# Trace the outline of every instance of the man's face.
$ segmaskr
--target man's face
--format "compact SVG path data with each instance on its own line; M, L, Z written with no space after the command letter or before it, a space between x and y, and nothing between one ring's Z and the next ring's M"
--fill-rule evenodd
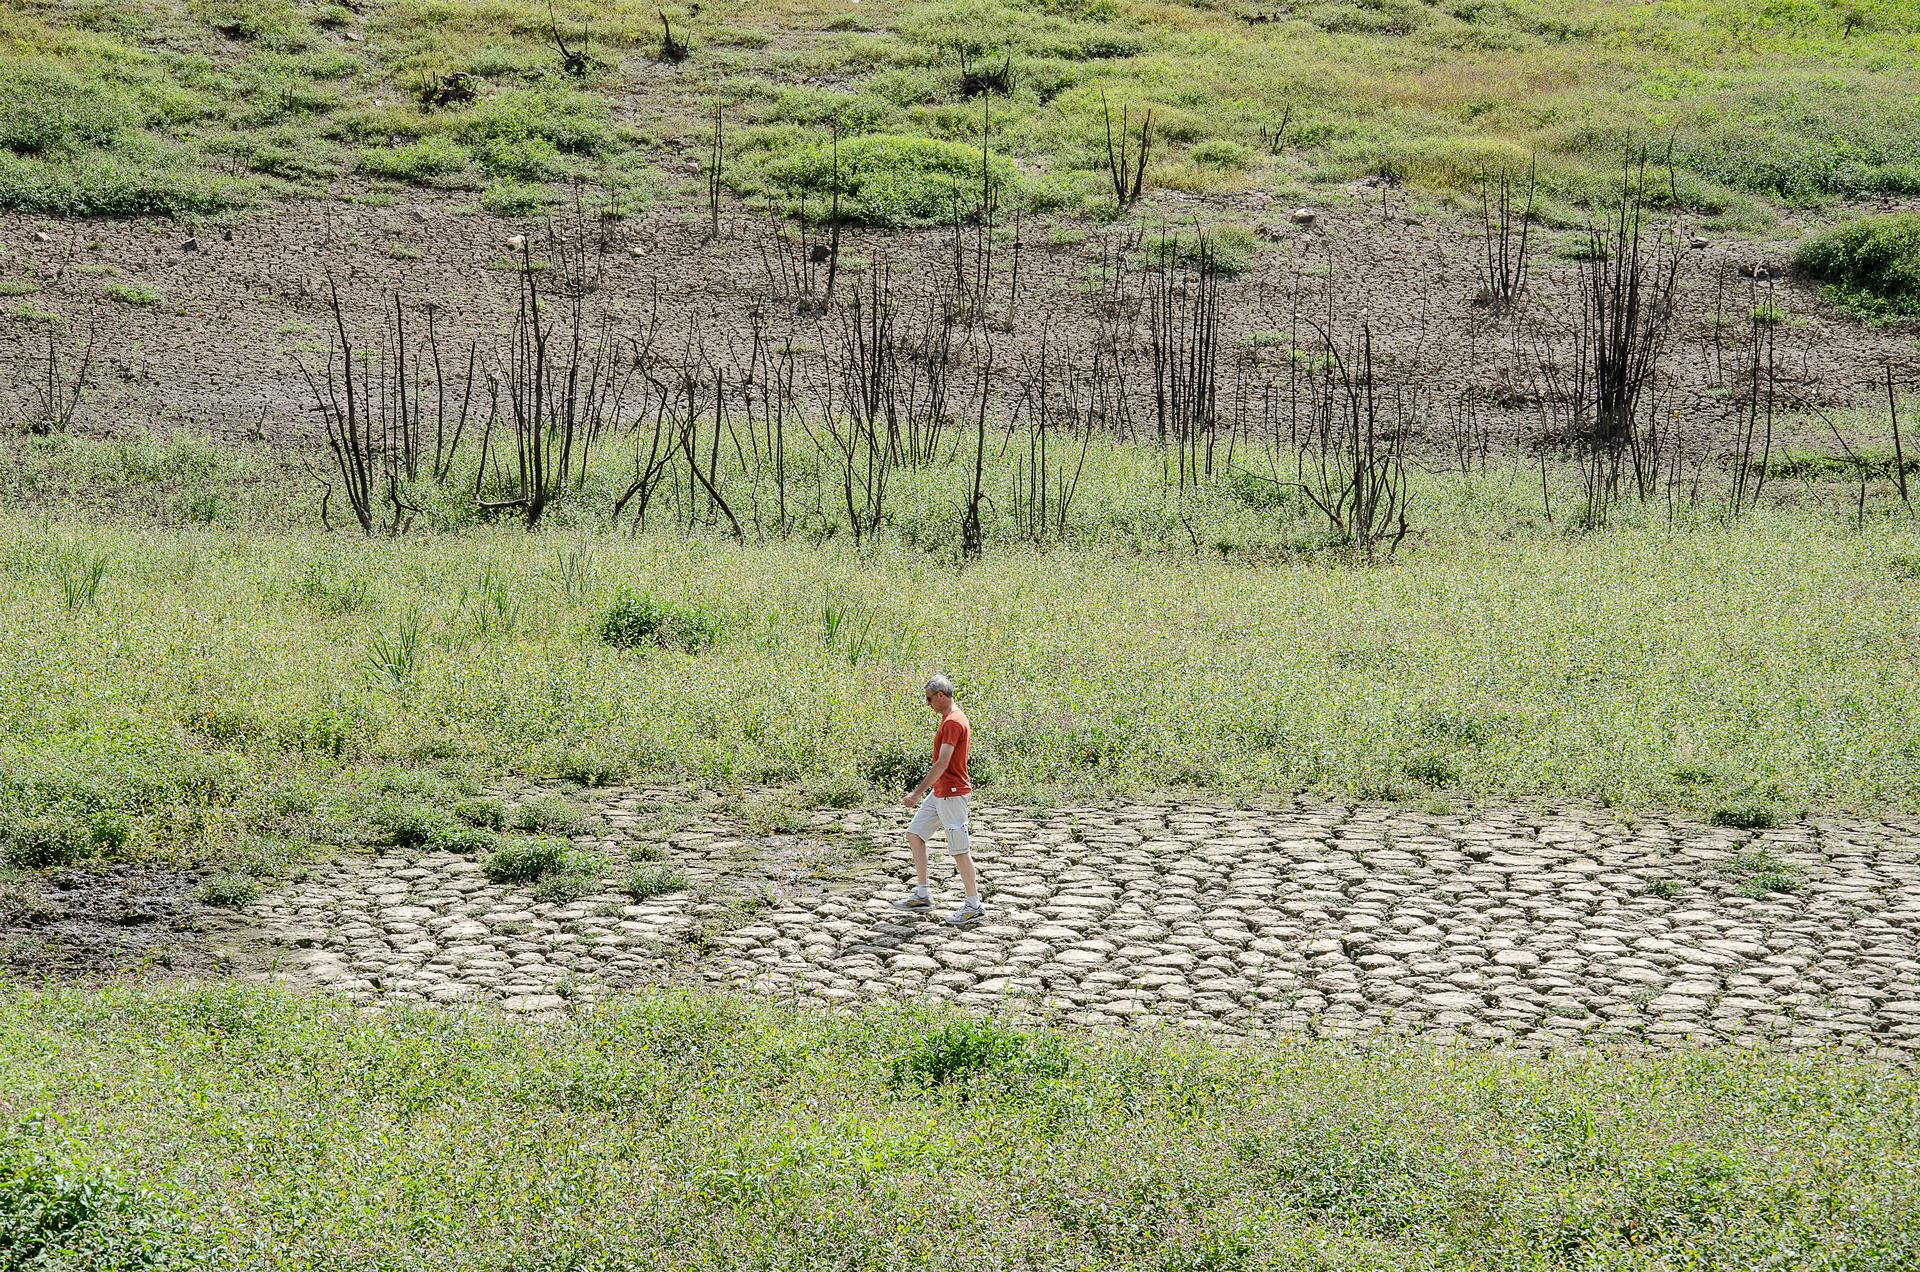
M944 694L935 692L927 692L925 699L926 703L930 709L937 714L945 715L947 707L948 696Z

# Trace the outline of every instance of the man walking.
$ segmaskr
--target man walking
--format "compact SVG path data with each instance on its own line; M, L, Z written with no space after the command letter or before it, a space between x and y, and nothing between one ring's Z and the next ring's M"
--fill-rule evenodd
M938 828L944 829L946 848L954 862L966 892L963 904L944 920L951 925L973 924L985 916L968 839L968 804L971 788L967 765L970 737L970 723L955 701L955 687L946 676L935 676L925 687L925 703L941 719L935 734L932 769L903 800L904 808L915 810L906 835L916 871L917 885L907 897L893 903L898 909L916 911L932 909L927 838Z

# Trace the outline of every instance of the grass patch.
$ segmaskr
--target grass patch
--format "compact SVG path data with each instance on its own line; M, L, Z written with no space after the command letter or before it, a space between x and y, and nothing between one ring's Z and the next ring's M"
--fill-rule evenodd
M623 882L623 890L637 900L645 900L658 896L684 891L689 884L683 872L658 862L645 862L633 868Z
M794 538L737 544L675 528L609 533L598 475L549 514L595 561L589 577L547 538L468 519L397 541L350 542L315 529L308 495L206 442L131 443L9 438L0 472L16 508L0 525L0 824L119 813L132 827L124 852L217 865L250 834L279 825L272 792L294 778L322 792L321 809L297 815L296 836L431 848L463 821L497 833L507 812L421 762L488 780L506 774L784 788L791 808L863 802L850 772L888 798L925 773L928 724L916 690L935 669L958 673L976 730L975 777L1008 799L1204 790L1588 799L1728 815L1760 792L1776 810L1920 808L1919 697L1899 634L1920 622L1919 531L1904 518L1873 517L1859 530L1854 489L1816 486L1738 520L1623 506L1605 529L1573 536L1540 516L1537 470L1408 476L1419 535L1386 570L1326 553L1313 507L1243 473L1171 493L1157 450L1095 443L1063 538L1036 549L1017 520L1016 460L988 461L983 558L956 570L955 494L971 477L969 452L899 476L880 532L856 547L803 523ZM476 625L467 582L490 577L515 600L514 623ZM830 499L840 473L794 443L787 461ZM223 512L208 525L184 521L178 501L192 491L217 491ZM397 670L373 657L374 636L406 631L412 653ZM720 475L737 507L774 505L738 471ZM956 627L932 622L917 599L935 590L968 620ZM843 614L857 610L865 635L852 656ZM812 488L793 487L789 507L811 507Z
M721 635L721 623L716 615L700 607L657 600L649 594L623 589L600 623L600 638L612 647L624 650L647 646L693 654L712 648Z
M159 306L164 300L164 294L156 288L143 284L128 282L109 282L103 286L102 292L110 301L132 307L147 308Z
M521 884L532 883L565 870L571 861L570 849L564 840L537 838L509 842L489 854L483 861L483 871L492 882L506 884Z
M1699 0L1619 7L1578 0L1466 5L1400 0L1252 5L1099 3L1029 6L1010 0L901 0L856 17L816 3L753 11L728 2L669 14L693 55L670 77L636 74L661 48L658 10L638 0L556 9L554 20L590 53L573 75L560 68L544 5L517 0L477 7L391 0L354 10L334 5L18 0L0 64L0 206L45 213L196 216L279 195L324 194L342 169L394 180L496 187L495 199L635 165L661 141L702 133L720 103L738 132L728 176L743 192L783 202L825 190L820 150L837 127L859 170L852 215L877 225L943 220L977 200L982 98L992 101L995 152L1020 165L1008 201L1089 211L1105 200L1104 101L1136 123L1153 111L1154 178L1173 189L1231 189L1267 162L1299 181L1339 180L1383 172L1443 192L1469 188L1483 167L1539 157L1544 199L1561 204L1605 196L1623 149L1672 146L1675 200L1704 216L1750 224L1765 217L1756 200L1791 203L1920 190L1910 139L1920 131L1913 46L1920 23L1904 0L1851 0L1845 5Z
M1755 899L1763 899L1775 893L1789 893L1798 891L1802 884L1801 874L1792 865L1765 848L1745 850L1730 857L1721 869L1721 873L1733 881L1739 894Z
M110 1206L98 1229L176 1242L181 1262L214 1269L307 1267L303 1249L353 1250L368 1266L523 1267L733 1266L886 1268L951 1265L956 1231L984 1266L1270 1268L1701 1266L1908 1266L1919 1251L1920 1213L1904 1167L1916 1156L1920 1083L1901 1069L1810 1056L1729 1052L1517 1054L1375 1042L1230 1045L1185 1037L1071 1035L897 1007L824 1014L729 998L651 992L550 1024L401 1008L370 1016L339 1004L250 989L107 989L18 990L0 997L1 1111L15 1121L46 1115L45 1159L85 1165L65 1178L142 1180L138 1202ZM208 1190L205 1179L241 1175L249 1188Z
M745 169L749 192L771 193L778 201L797 207L803 198L815 217L829 213L837 174L842 218L851 222L886 227L934 225L979 215L984 188L995 202L1013 186L1015 175L1005 156L987 155L983 181L983 156L978 148L924 137L879 135L844 139L837 148L817 144L775 160L755 182L751 165Z
M258 880L248 875L237 873L224 873L209 878L196 889L195 897L206 904L223 908L238 909L244 907L262 895L262 886Z
M1920 319L1920 213L1865 218L1838 227L1807 242L1799 249L1798 264L1825 283L1823 295L1838 307L1867 320Z
M596 824L593 818L577 806L557 796L540 796L525 801L513 812L512 825L517 829L546 835L567 836L580 835L591 830Z

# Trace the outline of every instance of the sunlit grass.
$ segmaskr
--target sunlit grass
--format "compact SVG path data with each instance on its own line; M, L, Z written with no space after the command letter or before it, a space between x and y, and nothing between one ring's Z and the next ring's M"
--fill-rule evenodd
M366 1015L326 1003L237 990L12 990L0 994L0 1127L37 1112L52 1119L9 1147L64 1167L64 1179L126 1180L78 1231L113 1249L168 1252L190 1267L266 1269L329 1265L350 1249L358 1266L423 1268L1062 1267L1214 1268L1911 1266L1916 1253L1916 1083L1904 1071L1809 1057L1707 1052L1648 1056L1584 1050L1540 1057L1392 1044L1294 1043L1233 1046L1171 1036L1087 1037L886 1007L837 1016L718 998L646 994L550 1028L435 1010ZM48 1190L47 1178L0 1173L0 1187Z
M514 526L478 525L393 539L321 533L287 486L220 448L63 444L21 448L67 474L119 472L124 495L35 486L55 514L10 513L0 558L0 728L9 815L124 813L138 822L135 845L216 856L263 822L276 791L387 763L449 764L474 773L645 775L732 784L828 783L862 773L876 754L918 742L925 726L915 689L935 669L958 677L979 735L980 772L1005 799L1169 790L1296 791L1386 799L1568 797L1644 807L1905 810L1920 807L1920 682L1911 673L1920 531L1883 511L1857 529L1851 507L1800 494L1731 523L1706 506L1669 525L1660 510L1617 510L1612 528L1576 534L1537 507L1537 473L1419 478L1415 534L1391 564L1362 565L1327 547L1308 506L1248 504L1234 481L1182 496L1165 488L1147 448L1098 447L1070 538L1022 547L1005 465L994 468L996 512L984 560L958 569L952 469L935 468L898 482L888 533L861 546L809 534L736 544L658 509L647 533L610 532L590 501L533 537ZM630 638L629 613L672 617L674 638ZM80 568L97 572L83 605L67 599Z
M857 11L823 0L764 5L728 0L663 11L693 55L666 75L657 71L662 9L642 0L552 7L562 42L583 59L569 72L542 2L513 0L461 5L383 0L356 12L329 6L186 4L174 0L26 1L12 47L0 52L0 203L33 210L192 214L276 193L321 191L347 172L480 188L455 178L464 167L497 182L581 180L651 190L647 167L663 150L699 149L716 107L727 107L739 136L728 180L740 191L783 203L781 169L841 129L977 145L983 104L962 94L964 67L1007 67L1013 88L993 101L995 146L1027 169L1010 203L1099 213L1106 200L1103 101L1137 119L1152 108L1161 180L1185 190L1277 189L1385 172L1438 191L1468 189L1486 166L1540 160L1550 215L1605 192L1623 153L1637 146L1674 157L1680 202L1733 226L1764 223L1769 203L1920 190L1909 142L1920 129L1920 19L1903 0L1751 5L1742 0L1671 0L1635 5L1569 0L1480 5L1374 0L1225 5L1069 0L1038 7L999 0L880 0ZM531 93L542 99L504 134L480 123ZM1234 144L1258 163L1208 164L1205 152ZM580 132L580 120L617 102L617 119ZM420 146L441 147L432 166L419 164Z

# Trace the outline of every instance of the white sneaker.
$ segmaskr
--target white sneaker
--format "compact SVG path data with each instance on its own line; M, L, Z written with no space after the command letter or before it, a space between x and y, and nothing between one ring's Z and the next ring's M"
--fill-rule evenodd
M930 910L933 904L930 896L922 896L916 893L909 893L906 897L896 900L892 904L894 908L909 911L923 911Z
M986 911L983 903L976 901L964 902L959 908L945 918L944 922L949 925L958 926L969 924L984 918Z

